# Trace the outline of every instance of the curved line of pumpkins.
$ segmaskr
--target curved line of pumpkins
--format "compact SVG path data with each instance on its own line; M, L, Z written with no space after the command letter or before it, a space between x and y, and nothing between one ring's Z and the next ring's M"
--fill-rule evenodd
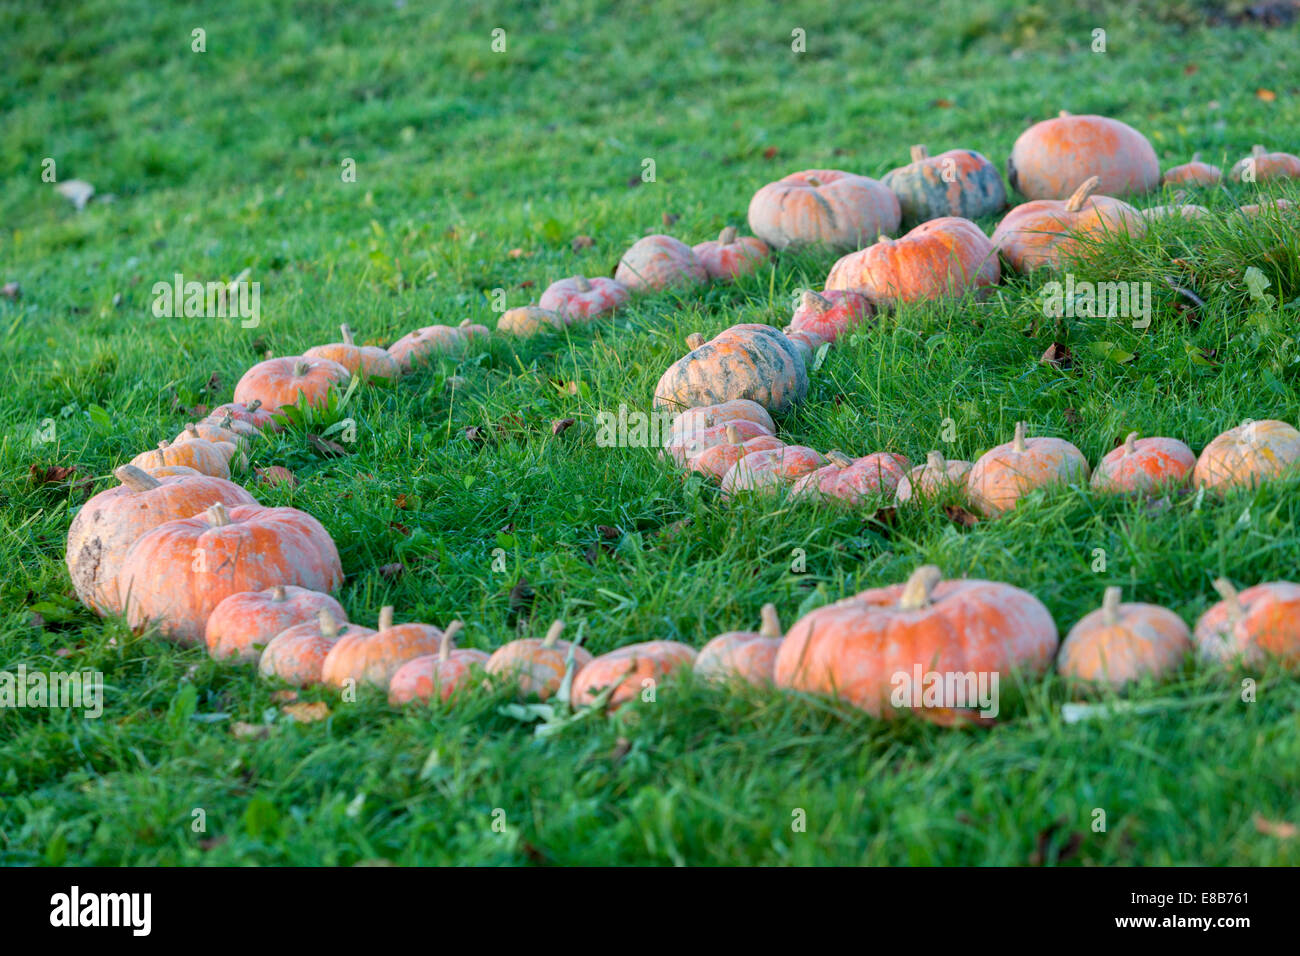
M1052 667L1086 685L1122 685L1171 673L1193 647L1207 660L1254 662L1300 652L1300 585L1273 581L1237 593L1225 579L1215 583L1223 599L1204 613L1193 632L1168 608L1120 601L1119 588L1107 589L1102 607L1076 622L1061 646L1052 616L1032 594L1006 584L972 579L944 581L935 566L919 567L906 583L864 592L808 613L783 635L774 605L764 606L760 631L719 634L700 651L675 641L639 642L595 658L577 643L560 640L564 622L555 621L544 637L519 639L488 653L453 646L461 621L442 629L419 623L394 624L392 606L381 609L377 631L352 624L330 592L343 583L338 551L320 522L296 508L265 508L229 477L262 429L279 430L278 410L301 401L317 406L352 376L394 378L435 352L460 350L489 330L466 322L418 328L386 349L357 345L345 325L342 341L258 363L242 376L231 401L113 473L122 483L89 499L71 523L65 559L79 598L97 614L124 614L132 628L155 623L163 637L185 644L205 644L214 660L258 660L261 674L301 686L365 683L387 690L393 704L449 697L475 683L480 668L544 699L556 694L572 667L571 703L617 706L640 695L643 684L689 666L699 675L836 695L875 715L889 717L896 675L960 660L961 669L1040 676ZM669 236L645 236L623 255L614 279L574 277L552 283L535 306L509 310L497 329L523 337L613 312L636 291L742 275L777 249L807 244L855 249L865 236L881 238L835 263L822 293L806 292L786 332L755 324L734 326L708 342L692 336L690 352L667 371L656 388L655 406L680 409L665 448L674 459L721 480L724 493L789 488L792 494L858 503L868 497L922 498L963 482L984 514L1004 514L1027 490L1089 475L1087 461L1068 441L1023 433L971 463L943 461L936 451L916 469L903 456L878 452L858 459L780 443L770 416L804 399L812 354L884 305L963 293L999 280L998 254L1020 272L1076 254L1078 236L1143 226L1143 214L1107 193L1147 192L1161 180L1155 154L1142 134L1111 118L1062 114L1022 133L1008 162L1009 179L1030 201L1010 211L989 240L969 218L1002 210L1007 194L991 162L971 150L953 150L935 157L914 146L912 163L878 181L831 169L797 172L757 191L748 218L758 238L737 236L733 228L694 249ZM1162 483L1192 480L1211 489L1256 482L1300 461L1300 433L1283 422L1250 422L1215 438L1198 458L1177 439L1130 437L1102 460L1091 482L1106 491L1145 492ZM1256 180L1300 176L1300 158L1257 149L1231 175L1253 166ZM1220 171L1196 160L1166 172L1165 183L1210 184ZM942 723L969 719L970 712L930 706L921 713ZM1182 205L1145 212L1199 217L1204 208ZM897 241L884 238L904 220L921 223ZM273 480L290 477L274 467L262 475Z

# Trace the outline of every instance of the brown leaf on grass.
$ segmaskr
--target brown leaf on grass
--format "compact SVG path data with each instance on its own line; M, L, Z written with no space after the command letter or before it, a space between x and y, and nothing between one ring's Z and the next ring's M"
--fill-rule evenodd
M407 510L410 506L409 499L405 493L399 493L394 500L395 507L402 510Z
M1260 100L1266 102L1271 102L1276 100L1276 94L1274 91L1264 88L1258 88L1255 92L1256 97Z
M11 300L16 300L20 299L22 294L20 284L14 281L8 281L0 289L0 295Z
M1067 370L1073 367L1072 351L1065 345L1054 341L1044 352L1038 361L1043 364L1047 364L1063 370Z
M290 689L284 689L273 692L270 696L271 701L277 703L292 703L298 699L298 692Z
M213 372L205 385L199 390L204 392L211 393L219 391L221 383L218 373Z
M576 252L594 246L594 239L587 235L577 235L571 241L571 248Z
M974 527L979 521L978 517L964 507L957 505L945 505L944 510L947 517L956 524L961 527L966 528Z
M770 160L776 158L778 151L777 147L773 146L770 146L764 149L762 154L764 159Z
M511 617L528 617L535 599L535 592L524 577L520 577L510 591L508 597L508 606Z
M1083 421L1082 417L1077 410L1072 407L1069 407L1064 410L1064 417L1067 425L1072 426L1080 425Z
M1028 861L1030 866L1042 866L1050 862L1058 864L1063 863L1077 856L1083 837L1077 832L1071 832L1065 842L1059 849L1054 859L1049 858L1053 839L1065 825L1063 821L1055 821L1039 832L1036 838L1036 846Z
M887 526L891 526L895 523L897 514L897 508L892 506L887 506L879 508L865 519L868 523L873 522Z
M59 484L69 480L77 474L76 467L60 466L40 466L32 463L29 467L29 472L33 483L38 485Z
M287 718L300 723L308 723L320 721L326 719L331 713L329 706L322 701L314 702L300 702L284 705L280 710Z
M465 437L472 442L485 442L488 436L486 429L482 426L469 426L464 429Z
M273 487L280 485L284 485L290 488L296 487L298 483L296 476L288 469L282 466L268 466L264 468L258 466L254 469L258 483Z
M626 183L629 188L639 187L642 183L641 177L639 174L628 178Z
M394 521L388 523L389 527L404 536L409 536L410 532L410 528L402 523Z
M1199 67L1195 64L1187 64L1183 71L1184 75L1189 76L1194 75L1198 71Z
M552 420L551 425L551 429L552 435L557 436L562 434L575 423L575 419L571 418L564 418L566 419Z
M602 538L608 540L612 540L620 538L622 534L621 530L617 527L605 525L597 525L597 531Z
M675 224L680 218L679 214L675 214L666 212L662 214L662 220L665 227L669 227Z
M236 721L231 726L231 730L234 736L239 739L264 739L268 737L271 731L271 727L267 725L249 723L241 721Z
M1253 824L1258 833L1280 839L1289 840L1295 838L1300 831L1295 824L1289 822L1269 820L1257 812L1253 815Z
M199 841L198 844L201 850L205 851L209 851L223 845L228 841L228 837L224 835L220 835L212 838L206 838Z
M535 280L525 280L519 284L519 288L523 289L532 288L535 284Z
M405 572L405 565L399 562L394 562L380 567L378 571L382 577L389 579L398 577Z
M326 457L341 457L346 456L350 453L339 444L331 440L310 433L306 436L308 441L315 449Z
M935 108L944 109L952 108L954 104L952 101L945 98L939 98L932 101L930 105Z

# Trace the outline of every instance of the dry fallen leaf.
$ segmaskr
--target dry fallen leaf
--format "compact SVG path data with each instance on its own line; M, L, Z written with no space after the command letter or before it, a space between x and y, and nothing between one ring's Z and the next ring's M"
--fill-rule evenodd
M1256 97L1262 101L1269 102L1276 100L1276 93L1266 88L1260 88L1255 91Z
M405 572L405 565L399 562L382 565L378 570L382 577L391 579L399 576Z
M763 150L763 158L770 160L775 158L778 153L777 147L773 146L770 146Z
M564 418L566 419L554 420L551 423L551 428L552 434L556 436L560 435L575 423L575 419L571 418Z
M1257 812L1253 818L1254 827L1259 833L1279 839L1294 839L1299 831L1295 824L1284 821L1273 821L1265 818Z
M259 483L270 486L285 485L291 488L297 486L298 481L292 472L283 466L270 466L263 468L254 468Z
M1039 360L1041 364L1048 364L1063 370L1071 369L1073 363L1071 350L1064 344L1053 342L1042 355Z
M91 183L82 180L74 179L56 184L56 191L73 203L74 207L79 211L83 210L96 191Z
M945 505L944 510L948 518L961 527L969 528L975 526L978 522L978 518L971 512L961 506L953 505Z
M298 692L290 689L284 689L273 692L270 696L271 702L280 703L291 703L298 699Z
M512 248L508 253L509 258L516 259L527 257L529 254L520 248Z
M43 467L33 464L28 467L33 483L40 485L60 483L71 478L76 475L76 467L54 466Z
M676 214L665 212L662 216L663 223L666 227L671 226L677 222L680 218L680 216Z
M932 101L931 106L942 109L950 108L954 105L952 101L944 98L940 98Z
M280 711L291 720L302 723L310 723L326 719L331 713L329 706L324 701L300 702L284 705Z
M574 237L571 243L572 250L576 252L582 249L594 246L594 240L589 235L579 235Z
M348 455L350 453L337 443L313 434L307 434L307 440L313 447L327 457L340 457Z
M240 739L264 739L269 736L271 728L267 725L253 724L241 721L237 721L232 724L231 729L234 736Z

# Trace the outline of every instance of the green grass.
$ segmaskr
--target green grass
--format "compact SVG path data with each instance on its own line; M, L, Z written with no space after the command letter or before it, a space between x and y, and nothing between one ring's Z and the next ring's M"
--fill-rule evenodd
M563 274L607 274L637 235L664 230L694 243L743 218L751 193L792 169L829 165L878 176L905 161L910 143L976 148L1002 164L1021 128L1060 109L1114 115L1147 132L1166 167L1200 152L1225 168L1257 142L1297 152L1296 27L1203 26L1203 5L1108 4L1102 13L992 3L866 4L861 11L771 3L740 16L709 4L534 4L226 3L217 14L121 0L63 5L52 15L18 3L0 4L0 280L21 282L21 300L0 299L0 563L0 669L101 669L110 688L101 720L57 710L0 710L0 861L13 864L472 863L1295 864L1295 844L1256 832L1253 817L1292 821L1300 770L1300 684L1283 673L1260 673L1257 702L1242 703L1239 677L1189 669L1178 682L1134 694L1152 712L1065 725L1058 682L1034 684L993 730L963 733L905 721L883 725L829 702L670 685L650 704L540 740L483 696L452 710L395 712L377 695L333 706L327 723L274 723L266 739L236 738L233 723L263 723L274 687L75 607L62 541L85 477L106 488L112 468L182 428L190 405L225 402L242 371L267 349L283 355L335 338L339 321L384 344L429 321L492 321L490 290L521 306ZM641 299L615 320L523 343L496 338L466 358L354 396L355 453L326 459L295 433L259 449L256 463L290 465L302 485L256 494L315 514L336 539L348 578L340 597L353 620L370 625L384 602L406 619L467 621L466 644L489 648L559 617L584 622L593 650L656 637L693 642L752 623L768 599L792 622L801 609L901 577L923 562L1032 589L1065 632L1113 583L1195 621L1224 573L1241 585L1297 576L1300 478L1219 500L1189 496L1155 507L1061 489L1000 520L963 530L936 509L901 509L893 520L766 502L719 503L716 491L637 450L596 447L597 412L648 406L655 381L694 329L712 334L740 320L784 325L795 288L819 284L833 257L805 254L727 288ZM952 418L950 457L971 458L1007 437L1015 420L1074 441L1094 464L1127 430L1175 436L1197 448L1244 417L1300 420L1294 328L1300 273L1295 221L1245 229L1230 211L1253 192L1235 187L1201 197L1218 218L1099 251L1078 278L1154 281L1153 324L1043 317L1035 281L1012 280L986 301L905 308L833 347L782 435L822 449L899 451L920 460ZM262 324L152 316L153 282L230 277L247 267L262 285ZM77 213L40 178L42 158L115 198ZM1248 296L1243 272L1254 265L1272 281L1272 307ZM1184 312L1164 276L1196 289L1207 308ZM1070 369L1037 362L1053 341L1071 348ZM74 478L42 486L32 468L76 467ZM497 424L488 443L467 440L464 428ZM534 590L530 608L510 600L521 578ZM190 52L193 28L207 29L207 53ZM1090 52L1093 28L1107 29L1107 53ZM790 52L792 29L806 30L807 54ZM357 160L357 183L340 181L343 158ZM656 182L628 185L653 158ZM490 50L495 27L507 30L507 52ZM556 437L549 423L569 416L578 424ZM53 442L33 440L51 418Z

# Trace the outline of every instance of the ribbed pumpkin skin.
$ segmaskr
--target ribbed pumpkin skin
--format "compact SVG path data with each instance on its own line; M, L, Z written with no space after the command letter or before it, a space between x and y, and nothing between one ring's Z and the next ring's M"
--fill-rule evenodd
M977 460L968 475L969 498L983 514L994 517L1013 509L1020 498L1037 488L1087 481L1091 472L1083 454L1069 442L1053 437L1025 438L1023 450L1018 449L1015 441L994 447Z
M674 418L666 444L670 444L692 432L719 424L742 419L762 425L769 434L775 433L775 425L768 411L761 404L745 399L737 399L716 404L689 408Z
M481 650L471 649L453 649L445 660L434 654L421 655L403 664L393 675L389 684L389 701L391 705L400 706L416 701L429 702L436 696L445 703L460 691L472 689L476 672L486 664L489 655Z
M1001 211L1007 204L1006 190L998 170L986 157L972 150L955 149L915 161L893 170L880 181L898 197L903 225L911 225L942 217L958 217L973 219ZM945 181L945 173L949 173L952 181Z
M227 463L228 469L243 470L247 468L248 460L244 452L249 446L247 439L218 426L206 424L202 425L191 423L174 438L171 444L175 446L194 441L203 441L213 446Z
M613 312L627 303L630 297L630 290L620 281L605 277L593 277L585 280L588 287L584 291L580 277L569 277L554 282L543 292L538 302L539 307L553 311L570 323L588 320Z
M689 246L674 237L663 235L651 235L638 240L623 256L616 270L615 279L631 291L655 291L705 282L708 278L708 274Z
M226 454L216 444L200 439L176 443L165 443L162 447L141 453L133 458L129 464L148 472L160 467L181 466L192 468L201 474L222 479L230 479L230 470Z
M1044 267L1056 269L1066 260L1084 251L1077 237L1101 238L1124 232L1140 237L1145 231L1145 221L1140 212L1126 203L1108 196L1091 195L1076 213L1068 210L1066 201L1039 200L1019 205L1008 212L993 232L992 244L1015 271L1025 273Z
M877 499L887 499L893 496L900 481L912 466L905 457L891 453L879 452L858 458L847 464L833 462L799 478L791 488L791 497L838 501L846 504L855 505Z
M897 502L902 503L918 498L929 498L950 494L957 490L964 494L969 473L973 465L970 461L945 459L942 463L942 467L937 467L929 462L912 468L909 473L899 480L895 496Z
M890 702L895 674L912 675L916 666L938 673L996 672L1004 685L1012 674L1039 676L1049 670L1058 642L1057 628L1046 608L1032 594L1006 584L974 579L942 581L933 588L930 605L910 611L900 606L904 585L872 589L813 611L798 621L788 630L775 662L774 674L776 686L817 694L834 695L879 718L894 718L900 713ZM944 723L951 712L923 707L917 714Z
M228 507L257 504L256 500L243 488L226 480L197 474L159 477L158 488L136 491L124 483L100 492L86 502L71 522L67 540L65 560L77 596L87 608L101 614L121 612L121 597L117 592L115 579L130 546L146 533L171 520L193 517L215 502L220 502Z
M343 635L330 651L322 665L322 683L334 687L343 687L348 680L355 681L358 686L366 684L383 689L387 689L398 669L408 662L425 655L438 655L444 631L434 626L417 623L404 623L369 633L350 633Z
M754 236L736 236L730 241L724 241L723 237L694 245L691 249L711 279L726 281L751 273L769 257L770 251L766 243Z
M778 330L760 324L740 324L729 328L675 362L662 376L656 388L654 402L656 408L683 409L741 399L757 402L770 412L783 413L805 399L809 384L805 363L796 346Z
M780 448L764 451L756 451L740 458L723 476L721 490L723 499L744 491L770 493L788 486L799 478L812 472L826 464L826 458L810 447L794 445L784 445Z
M1042 121L1030 127L1015 142L1008 164L1008 181L1029 200L1062 200L1068 197L1081 182L1094 175L1100 178L1099 192L1109 197L1150 192L1160 181L1159 163L1150 142L1141 133L1120 121L1096 115L1068 115Z
M1300 662L1300 584L1281 581L1264 583L1242 590L1236 597L1244 613L1235 618L1226 600L1216 603L1199 619L1194 630L1194 638L1199 658L1209 662L1258 666L1273 658L1292 668Z
M285 629L268 642L259 660L259 674L266 679L278 679L295 686L306 687L321 684L324 661L336 643L345 636L364 637L376 633L371 629L343 622L339 622L337 635L331 637L323 634L318 621L308 621Z
M259 658L272 638L288 628L307 622L315 623L321 610L327 610L340 622L346 621L345 611L331 595L287 585L281 598L274 588L233 594L223 600L214 608L205 625L205 641L210 656L215 660L255 661Z
M953 296L996 283L1001 274L994 246L975 223L962 218L946 217L924 222L897 240L882 238L871 246L845 256L835 263L825 283L828 290L856 291L878 305L929 300Z
M485 671L516 687L522 695L548 699L558 691L567 669L567 656L573 646L575 677L593 660L593 655L584 648L563 640L557 640L550 646L543 646L543 638L526 638L510 642L497 649L485 661Z
M344 578L336 548L326 531L314 517L294 508L265 508L253 504L229 508L229 525L211 525L207 513L163 524L138 539L127 553L117 577L118 592L127 597L127 618L133 629L155 621L163 638L189 645L203 643L207 620L218 604L234 593L264 590L278 584L294 585L320 592L333 591Z
M439 352L456 353L464 351L477 338L490 336L489 330L484 326L470 323L466 320L456 327L438 324L417 329L404 336L388 348L389 355L396 361L403 372L409 371L417 365L426 363L434 354Z
M1300 157L1284 152L1258 152L1240 160L1230 169L1229 178L1235 182L1241 182L1252 161L1254 166L1254 182L1259 183L1279 179L1300 178Z
M1300 432L1285 422L1274 420L1261 420L1229 429L1212 440L1203 450L1196 463L1192 477L1193 485L1214 490L1225 490L1232 487L1252 488L1264 481L1278 477L1293 469L1300 461Z
M1163 486L1174 487L1187 483L1196 464L1196 456L1186 444L1174 438L1151 437L1137 438L1114 449L1101 460L1091 478L1091 488L1104 492L1145 494Z
M710 447L688 461L690 469L720 481L733 466L743 457L761 451L767 451L783 448L785 443L774 435L761 435L735 445L729 441Z
M739 419L696 430L685 435L666 446L665 451L679 464L686 464L708 449L728 442L728 425L743 439L748 439L772 434L771 430L756 422L743 419Z
M280 431L284 427L274 422L273 412L262 407L260 403L250 404L232 402L218 406L210 412L205 421L219 422L228 413L234 420L248 424L260 430Z
M643 681L650 680L656 683L680 669L690 669L696 657L696 650L687 645L675 641L657 640L624 646L595 658L578 672L571 689L571 701L575 707L590 705L604 687L617 685L608 702L607 709L611 711L642 695Z
M376 346L365 346L348 343L330 343L307 349L302 355L307 358L331 361L343 367L352 375L360 375L363 379L380 378L392 380L398 378L401 370L397 362L386 349Z
M1061 646L1057 661L1057 670L1063 676L1091 685L1107 685L1116 690L1145 678L1164 679L1176 672L1192 649L1191 633L1178 614L1160 606L1135 602L1118 605L1115 621L1109 623L1104 609L1097 609L1084 616L1071 628Z
M296 404L302 394L310 406L322 406L326 401L330 390L351 380L351 373L337 362L299 357L285 357L265 360L254 365L245 372L234 388L234 402L246 404L258 399L264 408L273 413L284 406ZM307 367L301 376L295 371L301 364Z
M1172 167L1165 172L1162 178L1162 185L1185 185L1209 187L1218 185L1222 179L1222 172L1217 166L1194 160L1188 163Z
M797 349L803 359L806 368L811 368L815 360L816 353L827 341L809 330L795 330L787 328L782 332Z
M748 211L748 221L753 233L772 247L778 249L808 245L819 245L846 250L858 248L884 233L892 233L898 228L901 214L897 198L892 191L874 179L836 170L805 170L764 186L752 197Z
M497 325L498 332L521 338L528 338L539 334L561 330L566 327L566 322L558 313L538 306L526 306L507 310L501 317Z
M860 325L874 313L870 299L860 293L846 290L826 290L820 293L806 292L794 313L787 330L810 331L830 343Z
M1241 212L1249 217L1275 212L1280 213L1285 213L1293 209L1295 204L1285 199L1275 199L1256 204L1246 204L1241 206Z

